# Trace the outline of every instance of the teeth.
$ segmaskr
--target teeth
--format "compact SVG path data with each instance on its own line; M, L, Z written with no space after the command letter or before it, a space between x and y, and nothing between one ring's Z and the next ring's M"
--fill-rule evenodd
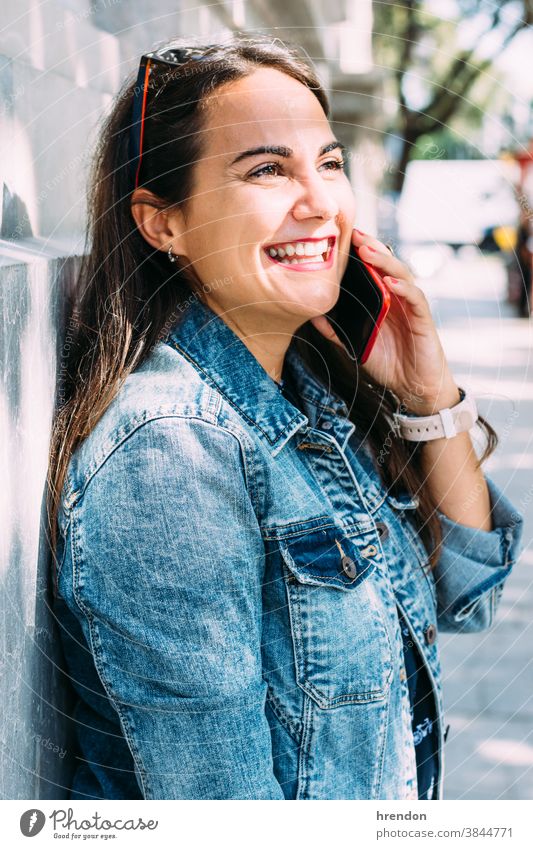
M319 257L321 260L321 255L328 251L329 245L328 239L324 239L318 242L307 242L287 243L282 246L276 247L270 247L268 250L270 256L282 259L285 257Z
M322 262L322 256L316 256L312 257L307 257L299 258L301 257L285 258L280 261L283 264L308 264L312 262Z

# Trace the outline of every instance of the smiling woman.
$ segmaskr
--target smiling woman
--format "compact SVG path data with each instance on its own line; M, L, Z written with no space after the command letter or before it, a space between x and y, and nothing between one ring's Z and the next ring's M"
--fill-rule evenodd
M297 47L269 38L242 35L225 44L191 46L178 41L142 58L138 78L124 85L104 125L94 163L89 199L88 249L79 279L78 324L54 429L50 466L50 528L54 553L54 606L74 690L79 762L71 798L302 799L442 798L443 716L437 630L476 631L491 625L504 583L518 555L523 521L505 496L478 468L467 432L455 434L450 406L460 400L425 300L403 264L377 240L353 230L356 202L343 165L343 148L330 131L327 95ZM364 370L350 360L324 317L338 299L352 245L383 274L393 294L390 313ZM414 398L424 417L439 410L447 437L426 445L399 436L392 417L400 397ZM495 443L495 432L480 418L488 438L487 455ZM387 445L387 463L376 462Z
M346 266L355 213L355 198L343 169L342 144L333 138L325 111L315 92L279 68L255 66L244 76L218 86L216 94L205 97L202 104L201 150L195 164L193 195L186 203L154 212L154 198L144 185L133 193L132 210L137 226L152 248L165 252L170 244L196 285L228 273L233 276L233 284L205 300L241 337L273 378L281 376L284 354L295 331L311 317L325 313L338 300L340 279ZM307 260L308 248L315 242L324 254L332 246L327 259ZM270 246L287 246L282 262L272 262ZM147 122L146 141L150 139Z

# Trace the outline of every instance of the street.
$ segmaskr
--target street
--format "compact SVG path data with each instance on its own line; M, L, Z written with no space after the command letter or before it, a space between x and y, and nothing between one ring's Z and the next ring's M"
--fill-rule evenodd
M451 725L445 747L444 799L533 799L533 433L533 323L515 317L513 310L505 301L505 275L498 259L464 248L461 257L449 259L438 273L418 281L429 298L447 356L458 384L474 392L480 412L490 421L501 439L497 450L484 465L484 471L494 479L525 518L523 555L505 587L496 623L490 630L474 634L440 634L444 697L445 721Z

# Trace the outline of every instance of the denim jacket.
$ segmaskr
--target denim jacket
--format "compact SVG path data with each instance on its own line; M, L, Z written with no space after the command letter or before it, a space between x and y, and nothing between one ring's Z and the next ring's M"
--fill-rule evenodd
M444 535L442 554L433 572L413 521L416 500L407 493L393 497L381 483L375 462L348 416L346 404L322 385L290 344L284 365L301 402L293 406L231 328L207 306L193 297L165 340L158 342L142 365L130 375L100 421L71 457L59 515L59 594L55 606L70 677L80 699L74 713L81 755L71 791L72 798L216 799L417 799L416 765L397 605L404 615L428 671L437 706L439 772L437 798L442 798L444 725L438 631L477 632L492 625L503 586L519 554L523 520L497 485L488 478L494 527L490 532L463 526L439 513Z

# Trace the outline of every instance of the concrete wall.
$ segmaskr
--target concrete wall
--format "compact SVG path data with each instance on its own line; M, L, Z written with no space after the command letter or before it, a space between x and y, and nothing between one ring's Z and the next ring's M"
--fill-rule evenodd
M72 280L76 259L58 260L52 247L32 238L14 247L3 244L4 257L0 266L0 375L0 464L1 468L0 511L2 522L0 541L0 571L2 615L0 619L0 655L2 688L1 727L0 794L2 798L64 798L74 754L71 738L72 730L65 718L69 714L70 694L60 670L61 660L55 628L49 609L48 554L45 537L41 533L48 442L53 406L58 339L64 319L65 294Z
M57 367L67 315L66 296L74 281L77 255L83 250L86 173L100 118L126 74L136 70L141 53L172 36L188 33L222 38L234 28L267 31L299 41L315 63L325 84L333 78L344 99L338 103L339 125L334 127L353 154L375 120L373 97L368 97L378 84L368 65L370 0L291 2L280 0L217 0L206 3L188 0L3 0L0 34L0 452L0 667L1 671L0 736L0 797L5 798L65 798L76 754L69 717L72 695L61 669L62 660L54 623L49 611L49 558L41 527L43 494ZM366 228L375 228L375 191L366 161L353 156L350 171L355 191L361 197L359 223ZM365 68L343 70L344 45L353 45L354 54L365 58Z

